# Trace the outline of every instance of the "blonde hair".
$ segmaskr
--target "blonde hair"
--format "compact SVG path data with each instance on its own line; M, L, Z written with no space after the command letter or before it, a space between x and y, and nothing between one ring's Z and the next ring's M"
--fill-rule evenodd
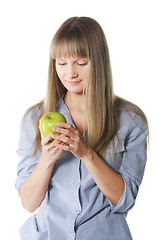
M51 43L48 76L48 84L46 96L44 100L40 104L42 108L42 111L37 122L37 133L35 141L35 149L34 154L40 147L41 136L39 129L39 120L45 113L56 110L56 103L60 98L66 94L66 90L59 79L55 67L55 62L56 58L61 56L66 57L84 57L90 59L90 71L89 76L85 84L86 113L87 125L87 141L89 146L102 156L104 153L110 141L113 141L118 129L118 120L117 111L119 107L122 107L129 111L137 112L147 124L146 118L143 112L133 104L125 100L114 95L113 90L111 67L108 47L105 35L101 27L98 22L91 18L85 17L73 17L66 20L60 27L56 33Z

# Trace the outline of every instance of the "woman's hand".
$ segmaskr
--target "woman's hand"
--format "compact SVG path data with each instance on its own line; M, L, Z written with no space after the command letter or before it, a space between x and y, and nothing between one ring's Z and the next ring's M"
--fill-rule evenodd
M57 161L61 154L62 154L63 150L62 148L58 148L57 144L60 144L60 141L56 140L51 141L54 137L53 133L49 133L44 139L43 137L41 143L42 147L42 151L41 155L40 160L45 162L48 166L53 165L54 165L56 161ZM61 143L62 145L64 144L62 143Z
M55 140L55 146L59 149L69 151L73 153L76 157L82 159L82 161L84 156L85 158L88 153L90 149L86 143L83 139L79 131L70 124L68 123L67 123L60 122L56 125L60 127L54 127L52 130L56 132L61 133L61 135L54 135L53 133L53 137ZM63 128L58 128L61 127Z
M52 174L54 165L58 158L59 158L63 151L63 149L58 149L60 148L56 147L57 140L50 141L53 137L53 133L49 133L45 138L42 138L42 152L38 162L32 173L29 176L23 183L21 186L20 191L20 195L22 202L23 207L29 211L30 212L34 212L41 204L46 194Z

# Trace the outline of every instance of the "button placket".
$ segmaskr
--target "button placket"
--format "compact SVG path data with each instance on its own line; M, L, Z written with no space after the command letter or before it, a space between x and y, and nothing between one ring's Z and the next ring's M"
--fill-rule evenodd
M70 237L74 240L75 238L75 232L71 232L73 233L70 233Z
M80 173L80 159L74 158L73 164L72 167L72 177L73 177L72 181L71 192L72 198L71 209L70 215L67 220L68 224L68 239L70 240L74 240L76 239L75 226L76 219L78 215L81 211L81 205L79 195L79 191L81 178Z

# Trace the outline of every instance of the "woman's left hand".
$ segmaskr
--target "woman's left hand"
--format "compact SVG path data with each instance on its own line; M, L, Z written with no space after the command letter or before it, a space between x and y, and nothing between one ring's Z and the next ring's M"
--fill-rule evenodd
M53 134L54 139L61 141L58 143L57 141L56 146L59 148L68 151L72 152L76 157L82 159L86 157L89 152L89 147L83 139L79 131L70 124L68 123L59 122L58 124L57 122L57 127L52 128L52 130L61 134L60 136L58 135ZM63 128L58 128L61 127Z

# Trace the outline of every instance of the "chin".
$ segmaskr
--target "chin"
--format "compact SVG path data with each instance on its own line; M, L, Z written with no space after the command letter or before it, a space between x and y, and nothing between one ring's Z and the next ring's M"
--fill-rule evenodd
M77 94L83 94L83 88L82 87L78 87L74 86L72 87L66 87L67 90L72 93Z
M83 94L83 90L79 91L81 90L73 90L69 89L67 90L71 93L78 94Z

